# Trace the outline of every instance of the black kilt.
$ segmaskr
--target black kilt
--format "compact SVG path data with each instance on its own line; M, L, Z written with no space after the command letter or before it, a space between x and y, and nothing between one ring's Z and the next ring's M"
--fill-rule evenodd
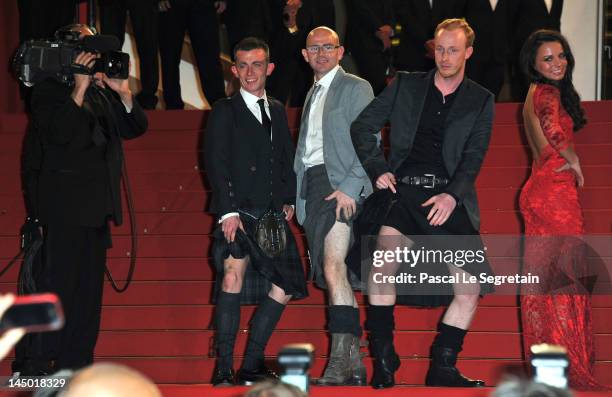
M242 286L240 304L258 304L267 296L273 284L277 285L288 295L292 295L292 300L302 299L308 296L305 274L295 238L287 224L287 244L284 254L278 258L270 259L263 253L255 241L254 236L257 219L247 215L241 211L240 216L245 232L239 229L236 233L236 240L232 243L228 243L223 234L220 223L215 229L213 233L214 240L212 250L212 255L216 270L216 279L213 299L214 303L221 288L224 272L224 261L232 251L234 257L240 259L248 255L250 260L246 270ZM269 210L265 209L250 209L245 212L254 216L259 217Z
M334 192L328 178L326 169L324 165L318 165L308 169L305 174L305 183L302 185L306 187L301 193L306 202L305 209L305 219L303 225L308 242L310 264L309 279L314 281L319 288L327 289L327 285L325 279L323 270L324 252L324 240L336 221L336 200L325 200L325 198ZM348 271L347 277L353 289L359 289L360 285L359 276L350 271ZM342 214L340 221L345 223L352 227L354 217L347 221ZM351 233L351 240L349 244L353 243L353 236Z
M421 204L442 191L437 189L427 189L400 183L396 187L399 194L395 195L387 189L377 191L366 200L361 216L357 219L355 229L355 238L356 242L349 253L347 263L354 273L358 270L360 276L370 268L371 264L372 253L375 247L372 243L367 247L362 247L362 243L368 240L365 236L377 236L381 226L387 226L395 228L403 234L409 236L477 236L471 241L476 241L480 249L484 247L477 231L473 226L464 207L458 205L444 225L433 227L426 218L432 206L422 207ZM396 304L427 307L436 307L449 305L454 296L452 286L448 284L439 286L439 294L420 294L416 291L409 294L398 294ZM494 275L490 265L486 259L483 263L472 263L464 265L461 269L472 275L478 276L482 273ZM440 263L428 268L428 274L444 276L450 274L447 265ZM481 296L490 293L495 289L491 284L481 283ZM399 272L405 271L406 267L400 267Z

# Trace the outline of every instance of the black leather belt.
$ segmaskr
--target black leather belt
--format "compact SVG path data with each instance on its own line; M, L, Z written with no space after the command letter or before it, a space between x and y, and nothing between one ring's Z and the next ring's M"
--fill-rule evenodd
M446 186L450 181L446 178L442 178L438 177L433 174L425 174L422 176L406 176L401 178L399 182L409 185L416 186L420 186L428 189L432 189L439 186Z

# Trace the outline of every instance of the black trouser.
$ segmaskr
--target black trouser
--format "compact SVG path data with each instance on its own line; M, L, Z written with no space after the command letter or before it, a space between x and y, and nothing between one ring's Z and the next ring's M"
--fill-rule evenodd
M162 73L163 93L167 109L182 109L184 105L181 94L179 67L185 32L187 30L189 34L198 69L202 90L207 100L211 106L217 100L225 97L225 90L223 74L219 57L220 52L219 35L219 25L216 12L213 3L194 0L173 0L171 9L160 13L159 41Z
M484 61L477 60L475 61L470 59L467 63L467 76L492 92L495 96L497 98L500 92L504 82L505 68L505 64L494 60Z
M108 0L100 3L100 20L102 33L116 36L123 47L126 24L126 15L129 11L137 47L140 69L140 78L142 85L142 91L138 94L137 98L142 106L149 109L154 108L157 102L156 94L159 80L158 65L158 0Z
M96 228L60 225L50 225L44 229L44 243L42 247L42 268L36 270L36 284L39 292L52 292L58 295L63 306L66 322L63 328L59 331L34 334L24 349L25 360L33 363L33 367L46 368L53 370L65 368L80 368L93 362L93 355L99 332L106 253L109 243L109 232L107 226ZM55 363L48 367L53 360Z

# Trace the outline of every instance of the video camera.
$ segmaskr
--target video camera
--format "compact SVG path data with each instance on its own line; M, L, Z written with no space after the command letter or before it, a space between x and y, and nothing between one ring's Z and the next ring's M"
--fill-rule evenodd
M55 36L55 40L36 39L27 41L21 45L13 59L12 66L17 78L27 86L31 86L47 78L53 78L62 83L70 85L75 81L73 77L75 73L92 75L98 72L103 72L110 78L125 79L129 76L129 54L118 51L121 45L116 37L107 35L92 35L79 38L80 33L75 31L58 31ZM88 52L100 54L93 67L89 68L73 63L79 52Z

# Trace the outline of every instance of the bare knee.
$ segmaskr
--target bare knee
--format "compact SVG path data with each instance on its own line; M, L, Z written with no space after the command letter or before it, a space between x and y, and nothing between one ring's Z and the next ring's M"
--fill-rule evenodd
M346 264L342 261L334 259L326 260L324 266L324 275L327 285L336 285L340 283L346 279Z
M225 272L223 279L222 286L222 291L230 293L238 293L241 291L243 279L243 274L237 271L231 270Z
M473 312L477 309L479 301L479 294L463 294L461 295L455 295L453 301L462 311L467 312Z
M285 305L289 302L292 296L290 295L285 294L285 291L281 288L275 285L273 285L268 295L269 297L277 302L282 304Z

